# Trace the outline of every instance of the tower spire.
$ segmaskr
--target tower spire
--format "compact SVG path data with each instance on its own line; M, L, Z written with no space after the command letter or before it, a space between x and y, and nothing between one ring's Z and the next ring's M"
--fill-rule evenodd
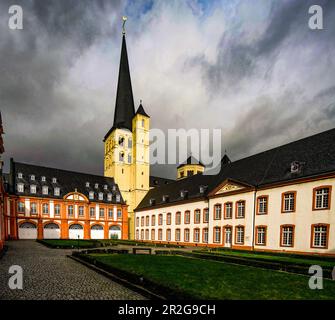
M110 129L104 138L104 142L111 132L116 128L123 128L127 129L132 130L132 119L135 115L135 111L131 81L127 51L126 43L124 25L127 18L123 17L123 24L122 41L120 62L119 69L118 81L115 106L113 127Z

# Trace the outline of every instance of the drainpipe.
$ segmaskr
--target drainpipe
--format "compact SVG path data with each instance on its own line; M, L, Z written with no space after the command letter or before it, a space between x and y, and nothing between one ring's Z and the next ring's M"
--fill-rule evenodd
M252 231L252 249L254 252L255 238L255 227L256 211L256 199L257 187L255 187L254 194L254 198L253 202L254 200L253 214Z

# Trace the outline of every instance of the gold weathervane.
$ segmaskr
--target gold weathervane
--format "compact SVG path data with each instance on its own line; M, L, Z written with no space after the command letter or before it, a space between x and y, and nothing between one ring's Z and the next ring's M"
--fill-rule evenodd
M125 30L125 24L127 20L127 16L123 16L122 18L123 22L122 29L122 33L125 34L126 33Z

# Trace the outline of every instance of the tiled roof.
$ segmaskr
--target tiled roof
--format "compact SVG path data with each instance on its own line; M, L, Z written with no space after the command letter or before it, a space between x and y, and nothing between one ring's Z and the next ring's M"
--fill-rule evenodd
M167 185L163 185L158 188L151 189L138 206L136 210L154 206L150 206L150 199L155 199L155 206L164 204L162 196L169 195L169 203L185 200L179 195L182 190L188 190L188 199L204 197L212 190L227 179L233 179L256 187L265 186L274 183L286 182L297 179L335 172L335 128L303 139L280 146L233 162L225 161L220 171L217 175L196 175L176 181ZM297 172L291 172L291 165L297 162L299 169ZM206 190L202 195L200 192L200 186L207 186Z
M76 190L89 198L89 192L94 191L94 202L115 203L124 203L124 201L118 187L113 178L71 171L22 163L11 161L11 171L9 175L9 192L15 194L52 198L57 198L62 199L67 194ZM18 183L24 183L24 193L18 193L16 188ZM30 185L33 184L37 186L37 194L30 194ZM49 195L42 195L42 188L44 185L49 187ZM60 187L60 195L55 197L54 193L54 187ZM103 192L103 200L98 200L98 194ZM107 195L112 193L112 201L108 201ZM35 181L31 180L31 175L35 175ZM117 202L117 195L120 195L120 202ZM22 178L18 178L18 173L22 173ZM53 178L56 178L56 183L53 183ZM45 177L45 182L42 181L42 177ZM85 186L88 181L89 187ZM106 185L108 189L104 189ZM97 183L97 189L95 186Z
M149 179L149 186L151 187L155 187L159 186L164 185L175 182L175 180L171 179L165 178L154 176L150 176Z

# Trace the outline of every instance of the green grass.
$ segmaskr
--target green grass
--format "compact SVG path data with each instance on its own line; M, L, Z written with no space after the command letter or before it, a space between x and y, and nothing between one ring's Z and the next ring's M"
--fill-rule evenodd
M81 240L70 239L66 240L60 239L46 239L37 241L43 244L54 248L60 247L61 248L78 248L78 244L79 244L79 248L88 248L99 247L100 245L99 241L93 240Z
M235 251L225 251L221 250L217 251L199 250L192 250L196 253L201 253L219 255L231 256L251 259L256 260L285 263L286 262L304 266L319 265L323 267L333 268L335 265L335 259L332 260L331 258L325 259L310 256L306 257L303 256L299 257L288 254L276 255L277 254L272 255L268 253L258 253Z
M309 277L307 276L257 268L212 261L208 261L177 256L131 255L122 255L92 254L88 256L106 265L141 276L156 283L167 287L173 290L180 291L197 299L335 299L335 281L329 280L323 280L324 290L311 290L308 285Z

